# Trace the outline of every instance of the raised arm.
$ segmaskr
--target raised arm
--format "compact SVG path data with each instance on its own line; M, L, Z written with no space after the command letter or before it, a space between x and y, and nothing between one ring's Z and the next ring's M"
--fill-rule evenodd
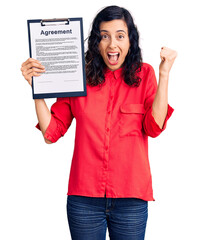
M157 91L154 100L152 107L152 114L156 122L162 130L167 113L168 107L168 87L169 73L177 55L177 52L166 47L162 47L160 54L161 60L161 62L159 68L159 79Z
M50 123L51 118L51 114L44 100L45 99L35 99L35 104L36 112L40 128L43 135L44 136L47 129ZM45 142L49 144L52 143L52 142L45 138L44 137Z
M21 68L22 74L27 81L32 87L32 77L40 76L41 74L41 73L45 72L45 69L40 62L34 59L30 58L22 64ZM37 116L39 123L39 125L43 135L44 137L47 128L49 125L51 118L51 114L44 100L45 99L35 99L35 107ZM46 143L53 143L47 139L44 138Z

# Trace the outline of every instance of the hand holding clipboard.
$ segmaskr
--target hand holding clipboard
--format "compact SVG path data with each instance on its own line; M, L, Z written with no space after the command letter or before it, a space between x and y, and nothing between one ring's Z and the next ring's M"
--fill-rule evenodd
M45 72L45 68L38 60L31 58L28 59L22 64L21 68L22 74L24 77L32 87L32 79L33 75L35 77L41 76L40 75Z

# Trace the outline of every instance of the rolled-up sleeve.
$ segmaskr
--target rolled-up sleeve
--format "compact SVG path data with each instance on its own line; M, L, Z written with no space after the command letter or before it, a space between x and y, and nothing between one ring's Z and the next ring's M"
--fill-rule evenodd
M44 135L44 138L54 143L55 142L61 137L65 134L71 124L71 123L73 119L73 115L71 110L70 99L69 97L65 98L58 98L56 102L52 105L51 110L51 119L47 129ZM36 127L40 130L39 124L37 124Z
M162 130L156 122L152 114L152 105L156 94L157 88L157 82L154 70L151 66L148 73L148 80L147 84L145 100L144 104L145 112L143 123L143 128L146 134L151 137L156 137L162 133L166 128L168 119L170 118L174 110L168 103L167 113Z

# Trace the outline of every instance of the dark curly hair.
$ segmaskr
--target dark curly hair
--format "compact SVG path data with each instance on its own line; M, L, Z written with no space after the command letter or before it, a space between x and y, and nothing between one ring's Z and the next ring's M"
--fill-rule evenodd
M108 6L99 12L94 19L92 24L92 28L90 34L88 38L88 49L85 54L86 70L86 76L88 85L94 86L101 85L105 82L104 71L106 66L101 55L99 51L99 44L101 40L100 27L101 22L105 21L109 21L117 19L122 19L127 23L129 37L130 45L129 51L122 66L123 68L122 74L124 78L125 83L133 87L138 87L141 81L141 77L138 77L136 73L141 71L142 61L142 57L141 50L139 46L139 36L137 28L134 24L133 18L127 9L116 6Z

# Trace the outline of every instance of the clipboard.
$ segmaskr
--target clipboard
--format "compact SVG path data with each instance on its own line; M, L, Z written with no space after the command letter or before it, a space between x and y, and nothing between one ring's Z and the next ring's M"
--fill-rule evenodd
M33 99L66 97L87 96L86 83L84 48L83 25L83 18L56 18L54 19L37 19L27 20L28 28L29 52L30 57L38 60L45 66L46 72L41 74L39 77L32 77L32 91Z

